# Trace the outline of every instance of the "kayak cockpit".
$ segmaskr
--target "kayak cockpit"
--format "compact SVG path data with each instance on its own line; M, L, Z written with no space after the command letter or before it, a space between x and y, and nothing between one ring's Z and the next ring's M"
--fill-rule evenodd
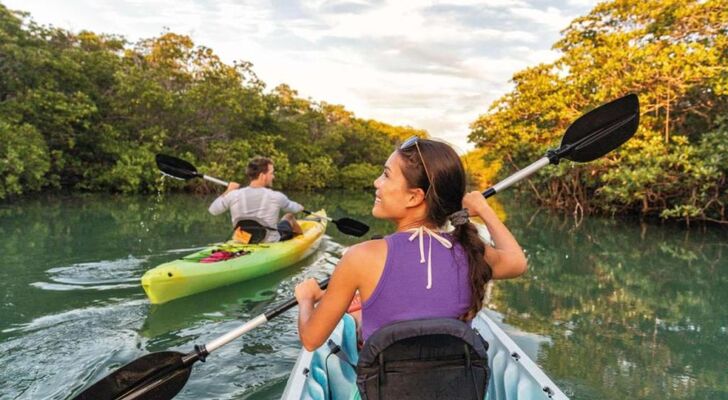
M354 320L346 314L325 344L311 353L302 349L287 383L282 399L286 400L301 399L360 399L356 383L357 373L354 366L360 361L356 345L356 328ZM558 387L485 312L481 311L472 322L472 326L487 343L487 360L491 376L488 382L486 400L548 399L569 399ZM331 352L335 344L346 357L339 357Z

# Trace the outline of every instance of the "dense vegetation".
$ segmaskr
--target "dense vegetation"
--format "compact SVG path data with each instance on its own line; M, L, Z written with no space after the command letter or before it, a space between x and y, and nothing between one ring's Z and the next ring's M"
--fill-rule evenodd
M358 119L342 106L301 99L293 88L283 85L266 92L264 83L258 79L249 63L224 64L209 48L194 45L189 37L169 32L131 45L120 37L84 32L76 33L36 24L27 15L13 12L0 4L0 199L40 190L61 188L77 191L139 192L153 190L160 186L159 174L154 164L154 153L163 152L186 158L210 175L241 180L248 158L257 154L272 156L277 165L277 184L289 189L306 189L328 187L358 188L370 185L396 142L409 135L426 133L407 127L395 127L377 121ZM199 180L190 185L205 185Z
M277 162L277 184L285 189L358 188L369 186L395 142L412 134L426 135L424 131L357 118L344 107L300 98L295 90L285 84L268 91L248 62L224 63L208 48L195 45L189 37L170 32L132 44L121 37L84 32L76 33L35 24L27 14L12 12L0 4L0 200L48 188L84 191L138 192L155 190L162 185L152 157L161 151L188 159L209 174L241 181L246 159L255 154L269 155ZM579 212L633 213L728 223L725 209L728 198L728 6L725 0L689 1L669 0L618 0L599 4L591 13L572 22L554 48L563 54L557 61L522 70L513 77L514 89L491 105L489 111L473 122L470 138L479 148L464 158L479 187L499 173L501 177L539 158L547 148L555 146L567 126L588 109L629 92L638 93L642 106L641 126L635 138L603 159L581 166L568 163L542 171L520 189L532 192L540 203ZM202 181L188 183L190 189L207 190Z
M641 104L641 124L636 136L618 151L592 163L581 165L567 163L543 170L532 179L531 185L521 185L520 189L532 191L542 204L578 212L639 213L670 218L698 219L728 223L726 204L728 200L728 48L728 2L724 0L617 0L600 3L587 15L574 20L554 47L562 56L554 62L526 69L513 76L514 89L490 106L489 111L472 124L470 139L478 144L488 161L503 164L501 175L524 166L542 156L547 148L555 147L567 126L588 109L630 92L638 93Z

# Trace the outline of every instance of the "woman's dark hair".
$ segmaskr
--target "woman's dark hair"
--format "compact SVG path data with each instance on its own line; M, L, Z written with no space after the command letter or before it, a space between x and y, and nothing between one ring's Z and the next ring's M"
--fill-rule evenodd
M409 188L420 188L426 193L425 200L427 208L427 221L437 226L444 226L450 215L462 209L462 201L466 191L466 176L462 162L454 150L447 144L431 140L419 139L416 145L397 150L404 163L402 171ZM492 269L484 260L485 245L478 233L477 229L471 222L455 227L453 235L467 253L472 297L470 308L461 319L470 320L480 311L485 292L485 286L492 276ZM423 167L423 158L426 166Z
M268 170L268 166L273 164L273 161L269 158L257 156L250 160L247 166L246 171L246 175L251 181L257 179L261 173L266 173Z

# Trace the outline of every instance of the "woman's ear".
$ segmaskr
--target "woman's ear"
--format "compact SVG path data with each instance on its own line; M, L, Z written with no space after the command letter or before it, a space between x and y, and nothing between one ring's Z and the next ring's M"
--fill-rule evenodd
M420 188L416 188L412 189L407 189L407 195L405 207L409 208L413 207L417 207L425 201L425 192Z

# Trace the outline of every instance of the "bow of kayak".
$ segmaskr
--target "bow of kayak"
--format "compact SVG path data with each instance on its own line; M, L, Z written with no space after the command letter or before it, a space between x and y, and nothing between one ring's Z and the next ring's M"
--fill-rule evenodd
M232 241L211 246L177 260L162 264L146 272L141 279L142 285L152 304L159 304L215 288L255 278L290 266L311 254L318 248L327 226L326 211L320 210L307 219L298 220L304 233L286 241L251 245L237 243ZM230 252L243 254L229 259L210 263L201 261L207 259L221 247Z

